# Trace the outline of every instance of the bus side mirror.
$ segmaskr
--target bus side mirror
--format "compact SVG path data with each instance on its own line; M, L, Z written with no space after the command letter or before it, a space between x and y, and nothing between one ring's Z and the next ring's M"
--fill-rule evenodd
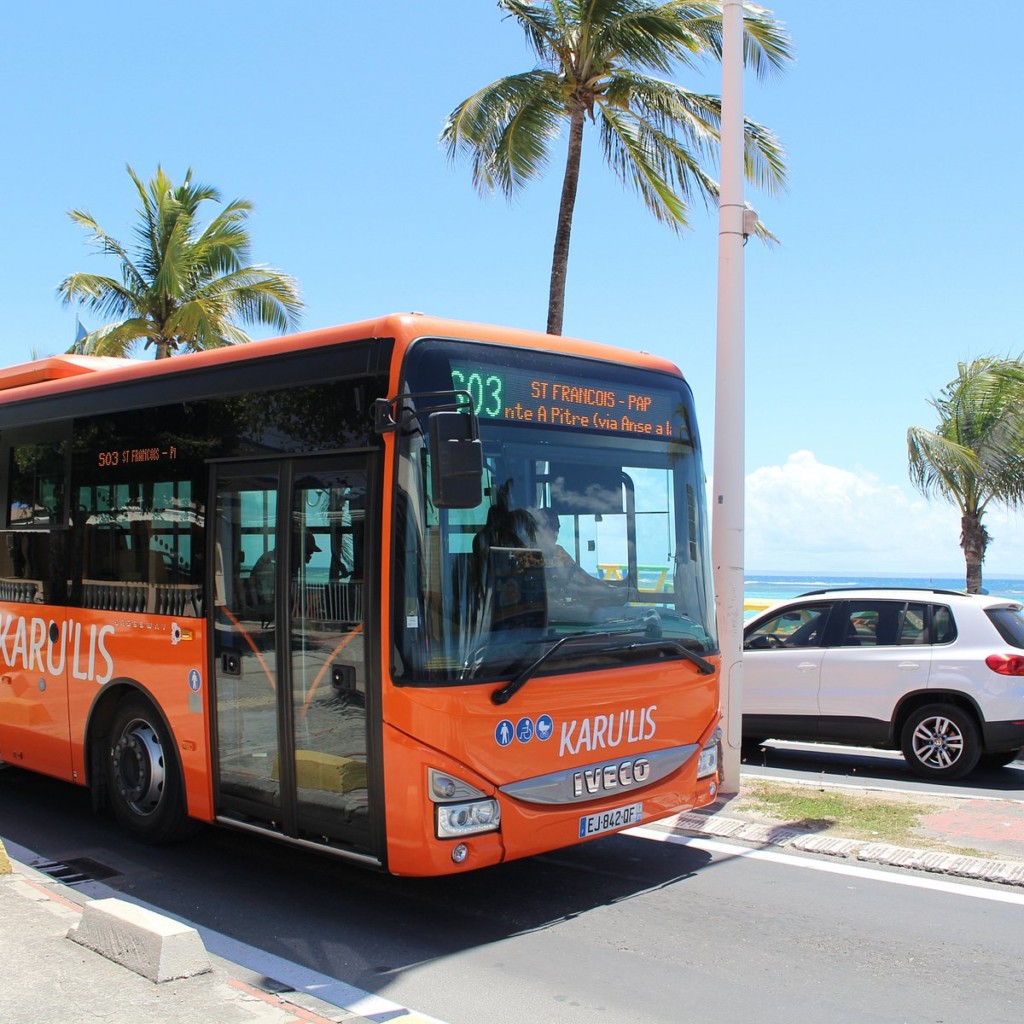
M441 508L476 508L482 500L483 459L481 442L478 436L476 416L462 412L440 411L429 415L429 431L431 450L431 478L434 506Z

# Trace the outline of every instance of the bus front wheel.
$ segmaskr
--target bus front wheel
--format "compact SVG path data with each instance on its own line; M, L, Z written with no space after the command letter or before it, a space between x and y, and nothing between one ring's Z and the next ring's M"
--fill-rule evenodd
M107 765L107 792L115 817L127 832L141 841L154 844L172 841L185 833L188 824L176 755L169 734L160 717L147 700L137 696L128 696L120 702L113 717L109 734Z

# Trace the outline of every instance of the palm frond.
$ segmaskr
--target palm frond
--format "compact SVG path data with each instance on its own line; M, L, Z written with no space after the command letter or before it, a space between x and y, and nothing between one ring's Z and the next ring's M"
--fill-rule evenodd
M977 456L971 449L951 441L937 433L920 428L909 428L907 436L909 467L912 482L925 496L935 496L956 503L963 514L970 510L976 489L970 482L977 478L979 467Z
M151 289L176 304L186 296L194 275L193 244L191 236L191 226L188 219L181 217L170 224L160 252L161 261L151 281Z
M744 64L753 70L758 78L762 79L779 76L795 58L791 38L781 22L777 21L771 11L759 6L747 3L744 7Z
M255 266L243 268L207 281L193 293L190 302L208 309L212 306L224 311L222 315L240 318L243 322L255 324L262 323L284 332L298 326L303 305L297 283L294 278L271 268ZM186 303L181 310L188 309Z
M608 125L623 123L623 117L634 120L646 139L636 152L661 166L660 176L673 186L684 203L697 195L708 205L719 195L718 183L704 170L704 165L715 163L720 135L721 103L718 97L697 93L672 83L632 73L616 75L606 94L607 103L601 107ZM747 176L766 191L773 192L785 186L785 162L773 133L748 119L745 123L745 151ZM635 185L633 173L621 163L621 154L608 139L603 139L607 159L623 182ZM768 243L776 237L759 221L755 233ZM671 224L671 220L661 215L648 203L657 218Z
M70 276L60 283L57 290L65 306L76 303L105 317L122 317L137 311L137 295L119 281L105 276L83 273L77 273Z
M138 344L147 342L151 336L152 324L144 318L132 318L105 325L90 332L68 351L97 356L109 356L122 358L130 354Z
M244 200L233 200L210 222L195 241L196 248L202 252L204 262L216 273L230 272L243 266L250 259L251 240L245 226L253 204Z
M131 257L122 244L104 231L90 214L81 210L70 210L68 217L91 233L91 242L97 246L102 254L115 256L121 263L123 280L127 288L137 289L145 285L145 277L136 267Z
M602 25L602 44L620 59L623 65L637 69L645 69L662 74L669 74L677 65L696 70L706 58L707 44L698 32L694 32L690 20L682 16L680 8L693 6L688 4L668 3L657 4L632 2L617 5L623 10Z
M517 20L527 36L528 43L540 59L547 60L558 46L560 37L559 20L551 9L533 3L528 0L498 0L497 8Z
M648 122L643 122L630 113L615 107L602 107L601 112L601 138L606 160L620 181L634 189L657 220L677 230L688 227L686 198L704 182L699 163L689 150Z
M470 154L474 185L483 193L499 190L509 199L547 166L549 141L558 135L565 112L564 102L560 94L561 83L547 71L534 71L503 78L478 91L451 112L441 133L441 139L451 160L463 153Z
M694 158L711 163L716 157L720 131L721 107L719 98L698 93L671 82L626 70L616 74L609 83L604 95L606 105L634 112L637 118L650 123L666 135L681 136L683 143L697 150Z
M751 3L744 3L743 8L743 53L745 66L751 69L759 79L773 78L783 72L794 59L792 40L782 23L778 21L770 10ZM663 6L675 10L693 35L701 41L702 49L720 62L722 58L722 2L690 2L678 0Z

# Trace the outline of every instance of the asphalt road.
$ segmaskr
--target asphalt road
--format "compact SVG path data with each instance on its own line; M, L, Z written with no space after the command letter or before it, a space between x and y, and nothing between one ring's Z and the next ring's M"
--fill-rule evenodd
M832 1024L1015 1023L1020 1017L1020 965L1024 956L1024 894L783 855L755 853L719 843L671 844L628 835L607 837L558 853L450 879L393 879L238 833L210 828L176 848L145 848L124 837L109 818L93 817L86 792L9 768L0 773L0 836L56 864L71 864L121 894L452 1024L594 1024L598 1021L645 1024L785 1024L826 1021Z
M923 780L911 772L901 754L896 752L827 744L810 744L770 740L763 744L745 746L741 753L741 774L806 781L810 780L849 785L867 785L872 787L968 797L994 797L1011 800L1024 800L1024 761L1018 760L1001 769L978 769L963 780L940 784Z

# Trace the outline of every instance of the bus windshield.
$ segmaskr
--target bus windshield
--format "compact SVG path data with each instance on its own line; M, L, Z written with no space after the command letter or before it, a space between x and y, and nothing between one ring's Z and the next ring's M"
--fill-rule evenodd
M425 338L410 349L404 380L397 475L393 678L400 684L449 685L613 667L634 662L702 655L716 649L702 467L690 392L681 377L545 352L478 346ZM467 391L478 419L484 462L482 499L475 508L436 507L431 489L428 409L437 407L439 392Z

